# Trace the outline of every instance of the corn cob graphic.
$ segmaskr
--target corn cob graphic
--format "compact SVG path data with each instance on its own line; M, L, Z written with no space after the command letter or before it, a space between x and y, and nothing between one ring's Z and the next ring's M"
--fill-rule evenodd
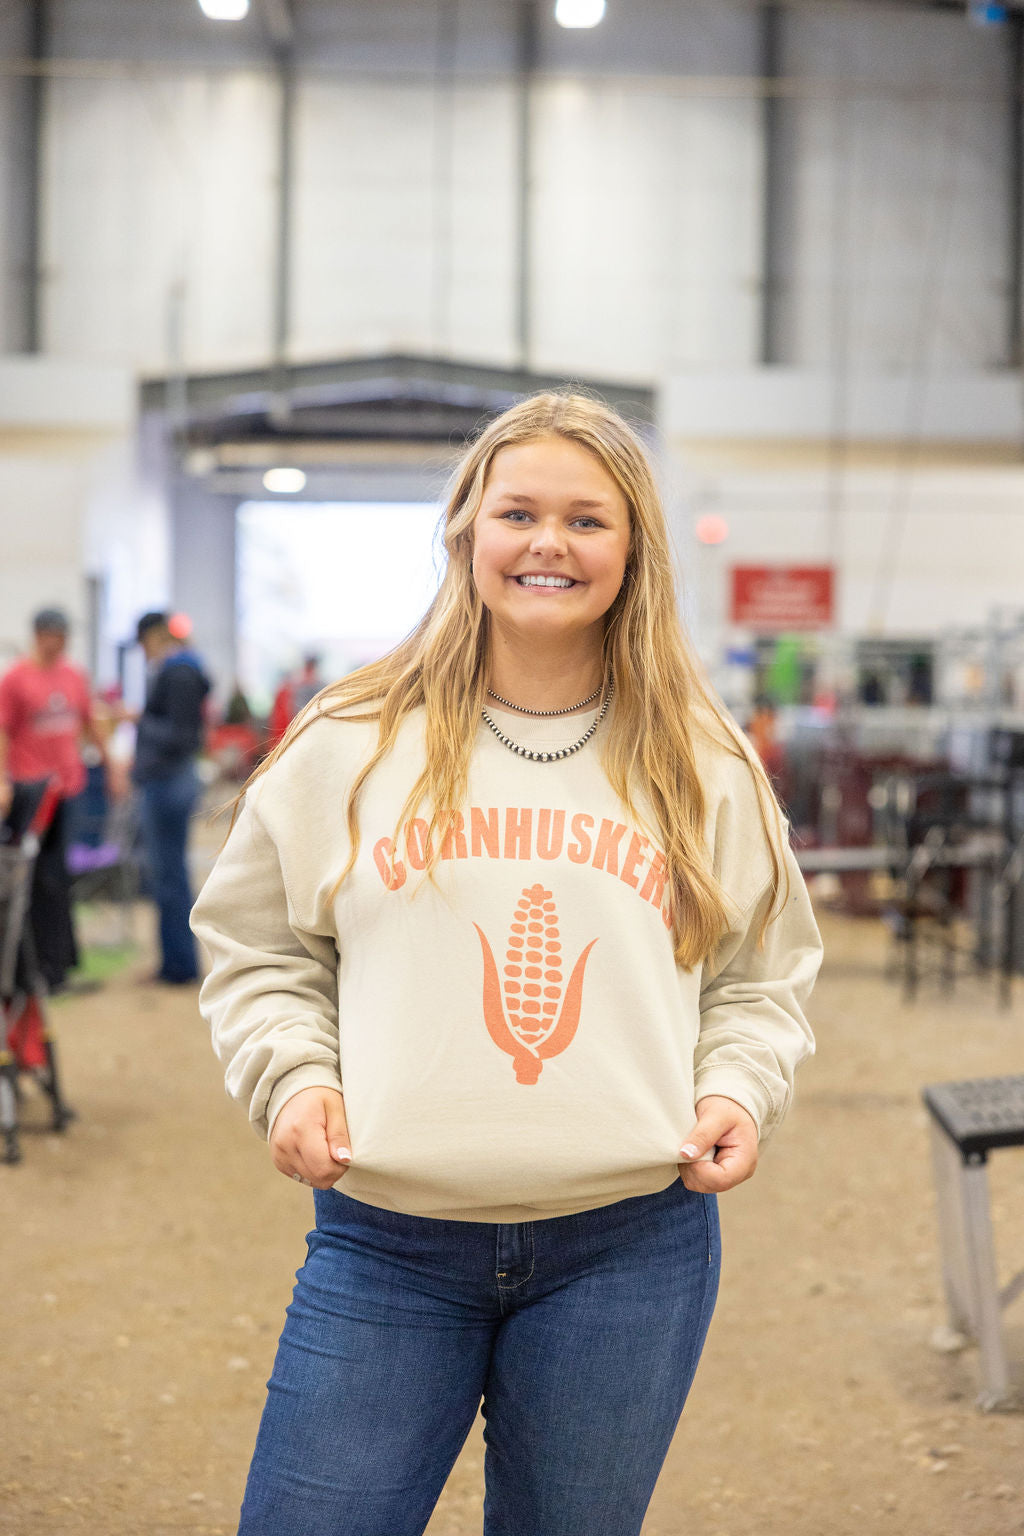
M538 883L523 890L510 925L503 986L492 950L484 932L474 923L483 950L483 1010L488 1033L501 1050L512 1056L517 1082L534 1085L542 1070L544 1060L562 1052L572 1041L579 1022L584 971L594 940L580 953L563 994L561 947L557 913L551 892Z

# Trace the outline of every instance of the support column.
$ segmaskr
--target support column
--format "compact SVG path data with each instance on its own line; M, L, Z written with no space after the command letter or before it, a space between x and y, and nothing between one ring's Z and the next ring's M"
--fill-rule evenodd
M1012 367L1024 367L1024 15L1017 10L1007 17L1006 25L1009 51L1010 85L1009 101L1010 109L1009 135L1008 238L1009 298L1007 340L1007 363Z
M430 319L431 351L437 356L450 356L452 349L452 301L454 277L454 145L456 76L458 51L459 0L437 0L433 126L431 280Z
M31 66L23 81L7 83L17 90L19 105L14 124L13 159L18 180L9 226L4 235L9 242L7 259L14 281L6 307L6 335L0 335L0 349L18 353L38 353L43 347L42 244L41 228L43 188L42 148L46 83L46 61L50 52L48 0L27 0L24 9L24 49Z
M532 86L538 52L538 29L537 0L519 0L518 9L517 69L518 81L517 110L517 247L515 332L517 364L524 369L530 368L532 359L531 247L532 239L531 175L532 151Z
M783 184L787 171L784 161L782 138L782 115L786 106L778 94L778 83L782 74L783 26L783 5L771 3L760 5L757 14L758 38L758 65L762 83L762 136L763 158L761 255L762 295L758 361L762 366L785 362L782 314L782 296L785 277L785 221L783 217Z
M277 403L277 413L284 418L288 415L287 354L291 328L291 292L292 280L295 92L295 31L291 0L263 0L263 19L269 38L277 76L279 96L278 135L278 168L273 275L271 352L273 381L272 386Z

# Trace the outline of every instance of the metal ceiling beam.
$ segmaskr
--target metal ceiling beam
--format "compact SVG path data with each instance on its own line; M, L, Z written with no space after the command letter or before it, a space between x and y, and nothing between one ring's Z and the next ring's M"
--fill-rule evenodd
M273 366L207 375L191 375L181 380L185 403L180 426L210 442L239 432L251 438L254 428L269 437L304 435L313 420L326 438L346 436L355 421L365 431L365 414L372 412L395 421L401 416L417 416L421 426L429 413L439 412L452 424L472 420L477 424L528 394L565 385L564 375L534 373L442 358L390 355L303 364L288 363L282 372ZM587 378L579 382L623 411L642 432L654 421L654 389L633 383ZM142 382L139 399L144 413L166 407L166 379L154 378ZM282 387L291 402L293 415L285 421L274 415L275 400Z

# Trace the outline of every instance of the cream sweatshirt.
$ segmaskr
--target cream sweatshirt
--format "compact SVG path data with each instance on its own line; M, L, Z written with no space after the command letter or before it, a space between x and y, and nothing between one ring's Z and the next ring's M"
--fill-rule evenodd
M211 966L199 998L232 1095L248 1104L251 1123L264 1136L289 1097L314 1084L343 1090L354 1159L339 1186L352 1198L386 1209L437 1218L514 1222L578 1212L669 1187L700 1096L725 1094L751 1112L763 1141L781 1121L791 1100L795 1068L814 1048L803 1010L820 964L821 945L803 880L789 854L790 897L759 950L756 937L769 900L770 862L749 766L708 739L700 745L709 857L736 911L712 964L686 971L676 966L668 922L664 856L656 841L630 822L600 769L599 734L577 755L547 764L517 758L481 723L473 754L466 806L442 846L434 884L423 874L426 819L417 816L392 843L396 818L422 762L422 713L407 719L394 750L367 781L360 807L361 845L355 867L333 900L330 892L349 854L345 812L348 785L376 742L377 724L319 718L253 787L193 910L192 924ZM543 751L578 739L594 715L545 722L495 709L494 720L514 740Z

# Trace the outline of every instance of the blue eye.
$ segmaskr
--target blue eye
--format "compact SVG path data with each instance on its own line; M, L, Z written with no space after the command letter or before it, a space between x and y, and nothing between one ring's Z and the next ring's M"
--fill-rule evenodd
M533 514L523 508L513 508L505 510L499 514L499 520L508 521L520 527L523 522L531 520ZM599 519L587 514L582 514L573 519L571 526L582 531L600 530L605 526Z

